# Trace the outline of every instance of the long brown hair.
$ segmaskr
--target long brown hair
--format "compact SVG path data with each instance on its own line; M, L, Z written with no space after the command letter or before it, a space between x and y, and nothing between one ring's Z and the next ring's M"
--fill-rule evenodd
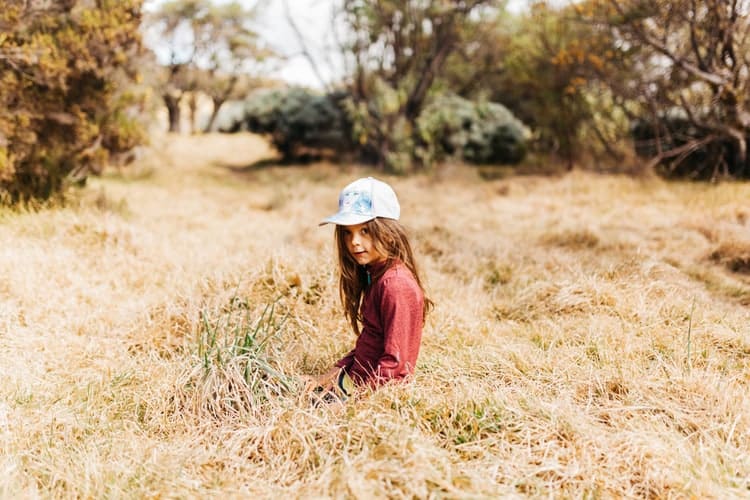
M371 276L372 280L376 280L397 260L402 262L412 273L424 296L423 321L434 304L426 295L420 277L410 244L403 226L396 220L384 218L376 218L365 223L376 251L386 257L387 261L378 274ZM341 300L345 310L345 314L355 333L359 336L360 307L364 290L367 284L366 275L366 270L356 262L349 252L346 243L346 235L345 226L336 225L335 236L340 267L339 290Z

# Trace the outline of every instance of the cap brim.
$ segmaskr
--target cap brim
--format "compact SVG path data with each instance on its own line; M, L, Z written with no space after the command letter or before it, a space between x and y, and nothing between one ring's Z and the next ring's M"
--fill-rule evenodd
M342 225L347 226L360 224L366 222L375 218L376 217L371 215L349 214L343 214L337 213L325 219L319 223L319 227L320 226L331 223L331 224Z

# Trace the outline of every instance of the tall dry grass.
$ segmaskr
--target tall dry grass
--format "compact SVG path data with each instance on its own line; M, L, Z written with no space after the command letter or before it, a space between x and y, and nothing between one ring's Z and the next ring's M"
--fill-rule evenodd
M262 140L240 135L166 139L133 169L95 180L77 200L38 212L0 211L0 497L295 497L492 498L500 496L715 498L750 497L750 273L749 184L685 184L575 172L554 178L518 177L482 182L471 169L450 166L437 175L387 179L397 191L436 309L427 322L416 378L411 385L387 387L338 407L314 406L300 390L295 375L322 372L354 343L337 300L332 233L316 223L334 209L339 188L367 171L324 165L308 167L247 167L269 153Z

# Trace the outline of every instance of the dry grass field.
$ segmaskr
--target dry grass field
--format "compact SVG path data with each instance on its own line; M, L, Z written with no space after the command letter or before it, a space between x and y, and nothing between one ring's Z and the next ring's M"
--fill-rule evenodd
M495 498L499 497L632 498L748 498L750 489L750 183L692 184L575 172L555 177L524 176L482 182L470 167L446 167L437 175L385 179L395 186L435 310L428 319L415 381L361 396L342 407L317 407L301 391L295 375L322 372L353 344L337 296L332 227L317 227L318 220L335 210L337 193L348 181L373 172L344 166L249 166L270 153L262 140L248 135L157 139L154 153L129 170L92 180L80 196L63 206L34 211L0 211L0 498L244 498Z

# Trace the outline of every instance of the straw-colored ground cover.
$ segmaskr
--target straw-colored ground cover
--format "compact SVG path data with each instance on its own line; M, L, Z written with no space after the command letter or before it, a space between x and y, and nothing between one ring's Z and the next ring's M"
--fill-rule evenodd
M627 497L749 497L750 485L750 184L691 184L577 173L552 178L520 177L481 182L470 169L453 167L436 176L389 178L399 195L430 294L438 306L428 319L415 382L363 396L341 408L315 407L299 391L293 375L323 371L352 344L337 297L331 227L318 228L317 221L334 210L339 188L367 171L329 166L240 168L269 153L262 141L250 136L173 138L133 170L92 181L79 201L34 213L0 211L0 497L295 497L487 498L500 496Z

